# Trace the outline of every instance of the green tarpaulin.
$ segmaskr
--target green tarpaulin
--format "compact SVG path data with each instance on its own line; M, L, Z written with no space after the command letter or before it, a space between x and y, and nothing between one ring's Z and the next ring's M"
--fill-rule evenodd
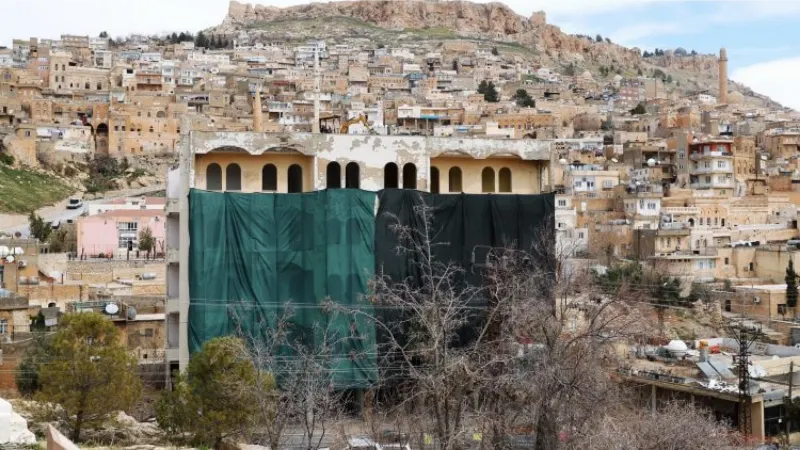
M190 352L195 352L210 338L238 333L257 338L273 326L289 301L293 304L292 337L309 345L319 345L323 334L336 342L336 351L329 364L336 387L365 387L377 381L374 324L357 314L336 313L321 306L328 298L333 302L370 313L369 304L364 298L367 282L374 272L375 214L376 193L348 189L320 191L300 194L222 193L192 190L190 194L190 301L188 331Z

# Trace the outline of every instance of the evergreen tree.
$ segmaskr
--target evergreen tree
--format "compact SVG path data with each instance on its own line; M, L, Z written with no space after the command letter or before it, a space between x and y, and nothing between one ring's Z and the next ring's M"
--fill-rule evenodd
M595 39L595 41L599 43L602 42L603 42L603 37L599 34L598 33Z
M103 423L118 411L128 409L138 400L141 389L141 381L136 373L137 359L128 352L127 347L122 343L119 330L111 320L98 313L66 314L60 321L58 332L53 336L49 358L40 367L38 382L42 386L35 398L44 404L59 405L51 410L54 419L60 420L69 430L72 441L79 441L82 429Z
M630 111L632 115L639 115L646 114L646 109L643 103L639 103L635 108Z
M52 228L50 224L46 223L43 219L34 212L31 212L28 219L29 223L30 235L38 240L43 243L47 242L49 237L52 232Z
M208 45L208 41L206 37L202 31L197 34L195 41L195 45L198 47L207 47Z
M498 51L497 47L493 47L491 53L492 51L492 55L497 56L499 55L499 51Z
M108 38L108 33L106 31L102 31L99 35L99 38Z
M499 102L499 94L494 85L493 82L484 80L479 84L478 93L483 94L485 101L490 102Z
M516 101L517 106L529 108L535 107L535 102L533 98L532 99L525 89L518 89L512 97Z
M786 290L786 294L787 306L794 308L796 307L798 299L798 294L797 275L795 271L792 259L790 259L786 272L785 281L787 286Z

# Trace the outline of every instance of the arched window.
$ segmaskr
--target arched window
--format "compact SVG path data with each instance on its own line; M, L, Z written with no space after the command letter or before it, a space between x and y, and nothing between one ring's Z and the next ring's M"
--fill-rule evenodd
M495 192L495 175L494 171L491 167L487 167L482 170L482 176L481 174L482 182L482 193L490 193Z
M688 222L689 222L690 227L694 227L695 226L695 222L693 218L689 218Z
M216 191L222 191L222 173L221 168L217 163L212 163L207 167L206 174L206 186L207 190Z
M430 193L440 193L440 176L438 167L431 167L430 182Z
M451 167L448 174L449 188L449 192L462 192L462 173L459 167Z
M293 164L288 168L287 185L287 191L290 193L298 193L303 192L303 172L301 167L297 164Z
M102 90L102 84L101 82L97 82L96 87L97 85L97 90Z
M384 188L399 188L399 175L398 166L394 163L389 163L385 164L384 171Z
M166 113L163 111L158 111L156 115L157 118L164 118L166 117Z
M512 192L512 176L511 172L509 168L501 168L498 175L499 177L499 192L504 193L508 193Z
M87 82L85 82L85 89L88 90L90 89L90 84L87 80Z
M241 191L242 187L241 172L241 167L237 164L233 163L226 166L226 191Z
M416 166L412 163L406 163L403 168L403 189L417 189L416 181L417 183L417 171Z
M277 169L275 165L271 164L266 164L262 169L262 191L277 191Z
M341 187L341 168L338 162L331 162L327 165L326 174L326 187L329 189L337 189Z
M360 186L360 169L358 163L354 162L351 162L346 165L345 172L345 187L348 189L358 189Z

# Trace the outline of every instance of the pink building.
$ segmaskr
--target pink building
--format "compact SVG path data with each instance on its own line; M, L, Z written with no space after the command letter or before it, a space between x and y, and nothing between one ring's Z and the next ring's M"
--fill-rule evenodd
M140 210L110 210L94 216L79 217L77 224L77 253L92 256L126 253L129 241L133 241L133 250L137 249L139 235L143 229L150 227L156 242L156 253L162 253L165 243L165 210L144 209Z

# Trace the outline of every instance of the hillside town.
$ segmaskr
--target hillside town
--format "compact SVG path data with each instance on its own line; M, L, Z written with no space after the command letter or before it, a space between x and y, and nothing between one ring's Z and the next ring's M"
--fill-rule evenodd
M82 313L93 313L111 323L146 392L176 392L199 355L227 336L242 336L254 363L273 370L272 389L299 372L323 379L302 389L328 393L298 407L279 432L303 442L265 437L259 442L272 448L455 449L495 445L500 425L487 420L497 411L480 410L457 436L446 426L419 429L432 421L382 418L413 437L403 444L370 435L366 417L375 385L390 386L380 400L391 404L400 373L439 372L444 384L473 386L460 401L445 398L443 405L480 403L478 393L503 389L446 359L438 366L396 336L380 308L424 313L425 302L407 303L433 279L450 281L449 295L469 282L494 287L488 305L505 305L501 299L555 296L560 335L605 336L614 351L590 350L615 385L636 386L646 411L680 400L701 406L747 440L737 449L778 442L800 442L800 407L792 392L800 362L797 268L800 264L800 114L729 80L727 50L708 56L687 49L623 50L603 36L567 36L587 56L549 53L547 58L504 36L455 35L423 27L393 41L335 32L313 38L274 28L266 14L232 1L230 14L218 28L145 36L73 35L22 37L0 51L0 395L13 400L47 387L20 389L39 335L60 335ZM66 448L88 435L102 443L102 428L82 434L79 414L33 426L38 417L0 399L0 442L32 443L46 435L49 448ZM523 319L510 309L481 335L514 344L514 351L463 343L464 356L530 358L550 339L535 339L537 315ZM533 423L506 422L513 437L535 435L536 443L514 441L513 449L581 445L580 426L555 423L569 408L539 406ZM417 243L413 250L463 268L465 274L434 276L410 267L424 260L395 250L407 242ZM317 429L330 415L307 428L292 422L312 409L330 413L333 391L346 392L336 427ZM287 331L296 341L280 343L280 356L251 353L296 308ZM165 443L148 414L131 418L130 443ZM537 260L535 277L506 270L517 251L552 245L518 266ZM448 341L474 324L466 318L438 327ZM541 283L525 294L481 279ZM531 34L550 26L542 11L528 20ZM251 435L221 432L205 440L217 449L224 438ZM310 337L324 356L292 347ZM558 398L592 402L581 387ZM560 285L578 273L587 274L582 287ZM386 279L421 285L400 292ZM440 226L442 235L422 235L423 224ZM324 359L336 367L300 366ZM455 250L423 250L433 242ZM545 275L537 263L559 267ZM372 323L360 314L366 311L382 320ZM336 344L319 337L332 329ZM222 347L228 356L244 349ZM574 354L558 346L566 361Z

